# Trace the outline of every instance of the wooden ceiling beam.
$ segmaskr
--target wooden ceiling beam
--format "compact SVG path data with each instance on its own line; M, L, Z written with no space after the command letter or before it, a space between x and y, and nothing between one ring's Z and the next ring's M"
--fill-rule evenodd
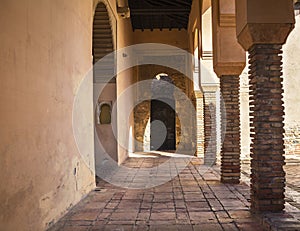
M189 15L190 11L191 10L186 8L180 9L172 9L168 8L164 9L160 8L161 9L131 9L131 15L139 15L143 16L154 15L164 15L168 14L169 15Z

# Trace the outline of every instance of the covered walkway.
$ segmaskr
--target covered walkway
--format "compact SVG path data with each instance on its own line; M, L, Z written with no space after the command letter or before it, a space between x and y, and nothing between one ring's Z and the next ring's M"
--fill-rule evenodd
M250 211L250 190L248 185L244 182L238 185L224 184L220 182L219 167L215 166L203 172L203 161L199 158L193 158L189 165L174 179L162 185L149 189L136 190L120 188L103 181L100 181L96 190L92 192L74 208L51 229L51 231L59 230L70 231L88 230L92 231L101 230L173 230L185 230L189 231L198 230L211 231L226 230L264 230L272 224L272 230L300 230L299 221L292 217L292 207L288 205L286 207L287 213L272 214L272 218L264 215L254 217ZM157 158L130 158L123 164L128 167L135 168L154 167L168 160L170 158L161 156ZM242 177L247 181L247 176ZM169 174L167 170L164 174ZM147 177L143 180L148 181Z

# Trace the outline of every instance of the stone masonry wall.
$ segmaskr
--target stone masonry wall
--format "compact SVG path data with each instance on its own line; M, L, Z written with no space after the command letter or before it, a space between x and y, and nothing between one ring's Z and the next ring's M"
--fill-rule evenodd
M150 129L147 129L147 125L148 127L150 122L151 104L151 100L145 101L137 105L134 110L135 130L135 140L140 141L135 144L136 151L150 151L145 149L145 147L150 147L150 142L149 135ZM166 67L155 65L144 65L139 67L138 76L139 81L151 79L155 78L155 76L161 73L166 73L173 81L175 86L188 96L189 95L189 81L187 77L177 71ZM181 111L186 118L191 117L190 126L183 131L181 126L180 119L176 115L176 148L181 141L185 150L194 150L196 146L196 138L191 138L196 132L192 132L195 128L194 123L190 114L191 112L183 110L184 106L185 100L180 98L181 97L176 97L176 111ZM187 136L182 134L192 134L191 136Z
M285 143L285 154L287 157L290 156L300 156L300 124L296 123L294 124L288 123L290 124L286 124L285 129L285 139L284 137Z

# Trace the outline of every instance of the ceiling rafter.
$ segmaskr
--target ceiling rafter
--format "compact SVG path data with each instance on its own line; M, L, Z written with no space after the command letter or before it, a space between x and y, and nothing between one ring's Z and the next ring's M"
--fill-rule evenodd
M139 29L143 30L148 29L152 30L157 29L163 30L164 29L187 29L189 18L191 8L192 0L129 0L129 5L131 14L131 18L133 30Z
M162 9L163 8L159 8L155 9L132 9L131 12L132 15L146 15L144 16L151 15L170 15L168 14L175 15L184 15L189 14L190 10L191 9L172 9L168 8Z

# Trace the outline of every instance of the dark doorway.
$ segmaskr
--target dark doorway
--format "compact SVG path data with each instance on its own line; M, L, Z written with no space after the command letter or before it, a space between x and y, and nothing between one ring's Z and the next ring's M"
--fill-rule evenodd
M151 116L150 123L151 121L150 131L151 137L150 142L151 150L165 151L172 150L176 150L176 114L175 110L174 89L174 84L171 78L167 75L162 73L156 76L152 83L152 89L151 112Z

